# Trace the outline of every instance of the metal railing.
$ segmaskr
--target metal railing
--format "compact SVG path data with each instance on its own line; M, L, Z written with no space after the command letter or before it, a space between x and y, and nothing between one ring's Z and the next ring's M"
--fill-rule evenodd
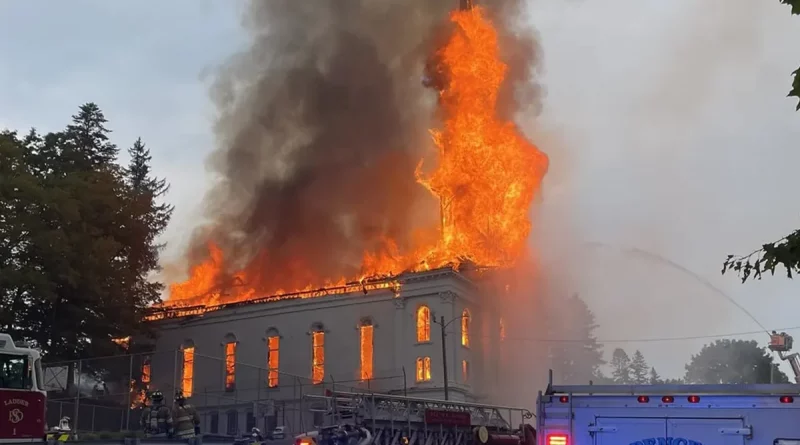
M406 384L405 369L376 370L372 379L362 380L356 375L326 375L322 382L314 384L309 377L278 371L278 387L270 387L268 369L237 361L235 367L235 384L229 387L224 386L224 359L196 354L194 358L194 378L188 402L196 407L201 419L201 429L207 434L238 435L257 425L263 432L277 425L285 426L289 432L304 431L319 423L319 414L311 410L307 395L323 395L327 390L367 392L395 392L402 395ZM65 416L70 417L72 428L83 433L135 432L140 430L140 420L147 391L157 389L163 391L167 406L171 406L174 392L183 386L178 370L180 350L134 354L44 364L43 384L48 393L47 424L52 426ZM151 373L143 372L147 363L151 364Z

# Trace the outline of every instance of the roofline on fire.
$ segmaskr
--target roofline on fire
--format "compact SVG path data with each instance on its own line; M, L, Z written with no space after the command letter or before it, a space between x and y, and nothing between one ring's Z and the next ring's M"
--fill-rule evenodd
M189 317L198 316L227 309L246 307L256 305L304 299L314 299L327 296L349 294L359 292L369 292L375 290L392 290L398 296L400 288L408 284L439 278L446 275L451 275L458 278L463 284L474 287L475 283L463 273L476 271L480 272L491 268L473 266L469 265L457 270L450 266L419 272L405 272L398 275L364 280L363 282L351 282L341 286L324 287L308 291L271 295L254 299L230 303L225 303L211 306L199 305L176 307L152 307L148 309L147 321L154 322L183 319Z

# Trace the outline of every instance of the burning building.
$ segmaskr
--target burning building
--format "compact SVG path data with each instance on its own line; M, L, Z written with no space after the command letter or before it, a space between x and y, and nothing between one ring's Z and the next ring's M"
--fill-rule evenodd
M493 401L491 395L500 380L503 348L504 320L487 301L489 288L480 271L458 272L450 268L403 274L392 279L330 289L306 295L299 294L210 307L164 309L151 315L161 331L151 362L154 388L180 388L201 411L206 433L234 434L256 426L263 428L285 425L296 431L320 423L312 406L302 406L302 396L333 390L387 393L437 399L457 400L475 402Z
M217 131L221 144L211 161L221 179L206 201L211 224L197 232L188 254L188 279L171 284L169 300L151 316L161 332L148 372L154 387L182 389L206 416L206 432L246 431L259 418L269 419L267 426L293 421L292 431L314 424L306 407L292 407L304 394L342 387L472 401L488 399L500 375L504 321L489 302L498 294L470 264L488 268L509 268L527 255L526 242L531 230L530 210L548 166L548 159L508 118L515 112L514 90L530 82L533 60L515 52L516 68L502 61L501 43L520 48L518 33L499 29L517 1L500 2L493 24L487 11L467 0L445 8L442 1L414 0L402 4L330 0L328 7L310 8L296 1L252 2L250 25L254 27L252 52L224 73L233 77L217 89L224 91ZM424 106L423 93L436 99L436 106ZM266 47L285 54L262 54ZM379 18L393 23L375 27ZM448 22L440 19L451 8ZM266 66L246 65L267 60Z

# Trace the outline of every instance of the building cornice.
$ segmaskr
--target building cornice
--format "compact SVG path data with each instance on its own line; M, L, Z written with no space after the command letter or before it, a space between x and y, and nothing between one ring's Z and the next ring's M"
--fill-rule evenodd
M271 296L252 300L211 306L152 308L149 320L163 330L188 324L199 324L212 323L286 313L335 307L352 304L358 304L368 301L394 300L396 307L403 308L408 299L443 292L454 292L450 290L435 290L436 285L444 279L456 280L444 286L449 289L456 285L455 294L461 297L479 288L473 280L451 267L446 267L428 271L403 273L397 276L311 291Z

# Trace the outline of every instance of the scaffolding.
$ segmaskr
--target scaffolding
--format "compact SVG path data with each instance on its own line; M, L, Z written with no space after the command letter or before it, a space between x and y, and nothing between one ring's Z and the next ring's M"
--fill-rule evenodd
M366 428L372 433L373 445L468 445L474 443L475 429L481 427L488 432L502 434L520 434L520 430L525 421L534 417L530 409L489 405L467 402L447 401L382 394L329 391L324 395L307 395L313 412L323 415L325 426L351 425Z

